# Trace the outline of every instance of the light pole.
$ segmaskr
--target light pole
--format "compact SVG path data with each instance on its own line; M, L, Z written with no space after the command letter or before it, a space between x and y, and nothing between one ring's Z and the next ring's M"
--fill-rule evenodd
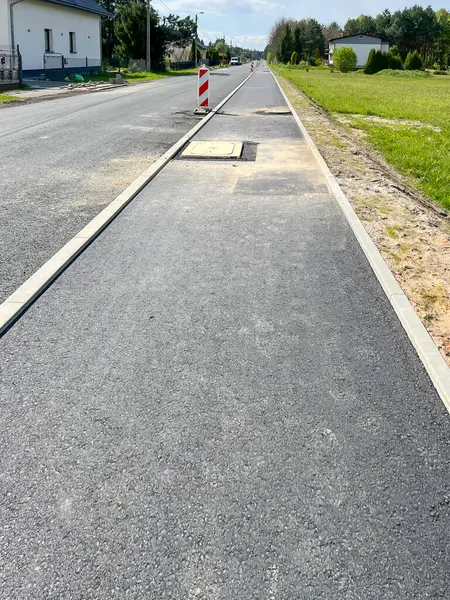
M150 0L147 0L147 45L146 43L147 48L146 67L148 72L152 71L151 70L151 54L150 50L151 40L151 35L150 31L151 27L151 22L150 15L151 17L150 4Z
M194 52L194 62L196 69L198 65L197 56L197 47L198 27L198 15L203 14L204 14L204 10L195 15L195 22L196 26L195 31Z

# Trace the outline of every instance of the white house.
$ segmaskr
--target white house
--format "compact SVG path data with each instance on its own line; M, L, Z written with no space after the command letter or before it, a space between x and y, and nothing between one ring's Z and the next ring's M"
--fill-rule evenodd
M340 48L345 47L351 47L354 51L357 57L357 68L362 68L366 65L369 54L372 49L379 50L383 52L388 52L390 43L389 41L371 34L363 34L359 35L345 36L329 40L329 64L333 66L333 53Z
M0 0L0 49L19 47L22 58L22 67L25 76L40 75L45 70L60 68L63 62L68 72L75 71L80 72L101 66L101 19L110 15L93 0Z

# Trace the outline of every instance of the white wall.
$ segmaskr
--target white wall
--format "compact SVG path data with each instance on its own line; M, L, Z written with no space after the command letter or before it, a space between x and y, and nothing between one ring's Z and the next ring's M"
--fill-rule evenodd
M43 57L45 50L45 42L44 29L51 29L53 40L53 52L62 54L69 59L69 68L71 64L71 59L80 59L73 62L75 66L82 66L83 61L86 57L100 61L101 55L100 26L100 16L90 13L59 6L37 0L25 0L13 7L14 16L15 44L19 44L22 57L24 70L43 69ZM70 30L76 33L76 54L70 54L69 35Z
M7 0L0 0L0 48L5 47L9 47L11 43L9 37L10 39L9 30L9 8Z
M355 44L339 42L338 43L334 42L333 45L333 53L340 48L352 48L355 52L357 58L356 67L364 67L369 57L369 54L372 49L377 50L381 50L381 44L375 40L373 42L362 44ZM333 64L332 53L330 56L330 64ZM331 44L330 49L331 51Z

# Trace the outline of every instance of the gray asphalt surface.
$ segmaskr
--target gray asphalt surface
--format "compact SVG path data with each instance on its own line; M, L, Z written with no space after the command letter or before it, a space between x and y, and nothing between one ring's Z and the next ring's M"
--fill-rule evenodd
M0 436L1 518L0 597L9 599L150 598L218 600L327 600L448 599L450 584L449 418L290 116L255 113L256 108L280 106L283 102L268 72L257 73L201 133L201 139L243 139L258 143L256 162L211 162L174 160L1 339Z
M6 298L143 171L186 133L199 119L192 114L196 104L196 76L170 78L105 92L0 109L0 142L2 147L0 177L0 302ZM213 72L211 76L211 104L216 105L236 87L250 73L249 65Z

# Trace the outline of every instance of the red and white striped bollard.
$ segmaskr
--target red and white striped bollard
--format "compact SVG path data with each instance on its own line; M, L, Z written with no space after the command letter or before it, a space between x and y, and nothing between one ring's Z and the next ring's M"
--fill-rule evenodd
M208 68L204 65L198 69L198 107L207 110L209 107L209 78L210 72Z

